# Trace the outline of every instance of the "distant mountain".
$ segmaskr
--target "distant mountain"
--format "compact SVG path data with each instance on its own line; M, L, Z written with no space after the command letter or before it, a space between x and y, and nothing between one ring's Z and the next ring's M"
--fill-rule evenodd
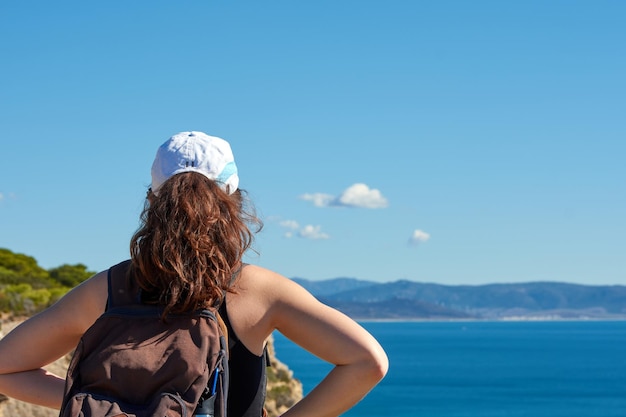
M355 290L366 287L369 287L376 283L351 278L345 278L341 277L322 281L315 281L298 278L293 278L293 280L297 282L309 291L317 296L322 296Z
M386 283L379 283L349 278L340 278L323 281L313 281L300 278L293 279L321 300L353 317L363 319L418 319L473 318L492 319L607 318L626 319L626 286L594 286L552 282L538 282L507 284L495 284L471 286L467 285L452 286L403 280Z

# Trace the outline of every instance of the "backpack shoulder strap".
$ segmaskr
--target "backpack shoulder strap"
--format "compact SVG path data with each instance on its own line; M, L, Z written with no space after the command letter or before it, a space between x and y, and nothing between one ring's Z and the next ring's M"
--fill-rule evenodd
M220 329L225 340L225 346L224 346L228 353L229 347L229 340L228 333L229 335L228 329L219 311L216 310L215 315L217 319L218 325Z
M108 281L108 289L107 310L113 307L132 304L136 304L138 301L139 293L135 284L130 278L129 273L130 260L126 260L109 268L107 277Z

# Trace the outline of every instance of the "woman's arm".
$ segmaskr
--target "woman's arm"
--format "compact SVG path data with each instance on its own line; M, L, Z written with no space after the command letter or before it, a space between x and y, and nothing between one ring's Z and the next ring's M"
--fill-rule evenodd
M106 272L101 272L73 289L54 305L24 322L0 340L0 392L17 399L54 408L60 408L64 386L64 379L40 369L66 354L75 347L83 333L104 312L107 296L107 279Z
M288 412L285 416L337 416L349 409L364 397L387 373L388 361L385 353L377 341L356 322L334 309L320 303L305 290L290 281L283 286L283 294L276 313L276 328L287 337L321 359L336 365L323 381L310 392L307 396Z
M307 416L324 417L338 416L360 401L386 374L388 366L387 356L378 342L356 322L340 312L321 303L303 288L291 280L261 268L249 266L244 273L254 275L248 281L252 287L257 285L262 299L267 300L267 313L263 321L269 322L270 328L278 330L288 338L313 354L335 366L325 379L297 404L284 414L288 417L303 417Z

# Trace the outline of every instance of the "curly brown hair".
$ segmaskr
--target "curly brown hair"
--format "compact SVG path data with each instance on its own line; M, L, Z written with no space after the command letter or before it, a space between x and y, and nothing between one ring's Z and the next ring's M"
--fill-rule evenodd
M219 187L215 182L198 173L189 172L175 175L160 187L157 195L149 191L141 217L141 226L131 239L130 248L132 262L130 271L144 292L151 295L150 300L164 307L163 318L169 313L176 314L219 304L226 292L231 290L233 276L242 265L242 258L253 242L254 234L248 225L257 225L256 233L262 228L262 223L256 216L243 191L239 189L230 195Z

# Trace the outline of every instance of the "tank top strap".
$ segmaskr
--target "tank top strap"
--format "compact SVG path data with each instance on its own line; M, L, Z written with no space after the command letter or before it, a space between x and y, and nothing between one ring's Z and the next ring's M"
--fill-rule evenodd
M107 310L113 307L136 304L140 303L139 290L134 280L130 278L129 274L130 260L126 260L109 268L107 275L108 287Z
M226 305L226 298L224 298L223 301L219 307L218 312L224 323L228 332L228 341L229 349L232 349L239 341L237 336L233 329L228 316Z

